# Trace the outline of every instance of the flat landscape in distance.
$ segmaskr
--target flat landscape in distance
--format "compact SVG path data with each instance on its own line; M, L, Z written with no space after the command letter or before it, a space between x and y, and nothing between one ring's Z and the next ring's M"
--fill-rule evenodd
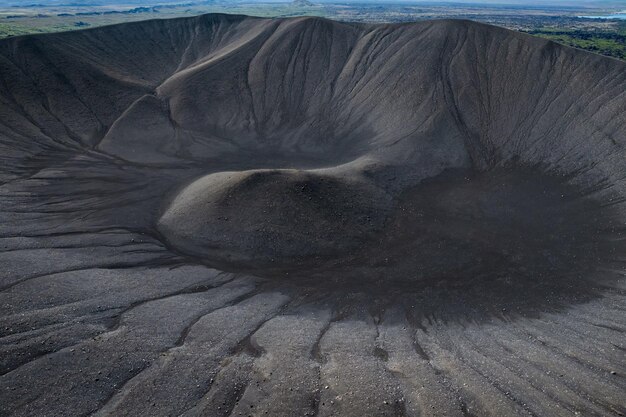
M446 18L469 19L525 32L570 46L621 59L626 59L626 7L623 2L610 1L556 2L435 2L372 2L364 1L349 2L315 1L304 0L268 2L240 1L202 1L194 0L173 2L133 0L74 2L50 1L10 1L0 1L0 38L34 33L57 32L146 19L184 17L207 13L243 14L252 16L273 17L315 16L344 21L385 23L404 22Z

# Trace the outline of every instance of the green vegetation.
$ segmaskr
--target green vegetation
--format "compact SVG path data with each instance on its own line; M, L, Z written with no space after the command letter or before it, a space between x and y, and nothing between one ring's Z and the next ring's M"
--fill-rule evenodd
M552 29L546 30L536 30L528 31L528 33L548 39L552 40L559 43L616 58L626 60L626 28L623 27L616 31L605 32L573 30L565 31L560 31Z
M41 30L44 28L34 28L26 27L9 23L0 23L0 39L5 37L22 35L32 33L37 33L48 32L45 30Z
M30 34L39 33L61 32L64 31L76 30L81 28L91 26L87 24L82 24L78 23L68 24L63 23L41 26L29 26L14 24L0 23L0 38Z

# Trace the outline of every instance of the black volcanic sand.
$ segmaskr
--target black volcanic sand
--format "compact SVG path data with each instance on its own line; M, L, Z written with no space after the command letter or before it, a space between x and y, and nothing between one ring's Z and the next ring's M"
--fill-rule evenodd
M148 21L73 32L0 40L0 348L0 416L517 416L626 415L626 294L624 237L626 158L626 63L502 29L465 21L437 21L398 25L368 25L333 22L317 18L267 19L210 14L186 19Z
M279 279L307 282L309 278L315 287L324 287L326 277L331 277L330 289L339 285L356 286L379 284L378 292L420 291L426 286L460 286L468 290L481 284L495 285L502 279L517 281L513 293L528 287L543 284L569 287L614 256L619 247L610 236L620 232L619 215L612 206L605 207L585 197L578 188L566 185L567 179L542 175L528 169L498 169L487 173L447 172L406 191L399 196L397 205L382 224L348 250L336 251L332 255L277 257L264 262L257 259L250 261L225 262L219 256L213 257L207 252L205 262L221 264L224 269L252 271ZM311 206L333 207L324 200L318 203L314 197ZM586 293L590 283L580 281ZM309 220L308 216L304 219L295 218L294 222ZM304 188L302 192L309 199Z

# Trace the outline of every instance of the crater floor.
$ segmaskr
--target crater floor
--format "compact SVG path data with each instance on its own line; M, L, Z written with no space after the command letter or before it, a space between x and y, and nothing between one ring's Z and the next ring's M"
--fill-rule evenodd
M332 22L316 18L264 19L241 16L209 15L192 18L141 22L68 33L21 37L0 41L0 402L1 416L572 416L626 415L626 296L624 226L626 118L626 64L495 27L464 21L440 21L398 25L368 25Z

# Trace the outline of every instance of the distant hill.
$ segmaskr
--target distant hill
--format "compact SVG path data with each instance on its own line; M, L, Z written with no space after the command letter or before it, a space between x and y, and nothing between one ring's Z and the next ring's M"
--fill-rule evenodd
M311 7L315 6L315 4L307 0L294 0L291 4L292 6L299 7Z

